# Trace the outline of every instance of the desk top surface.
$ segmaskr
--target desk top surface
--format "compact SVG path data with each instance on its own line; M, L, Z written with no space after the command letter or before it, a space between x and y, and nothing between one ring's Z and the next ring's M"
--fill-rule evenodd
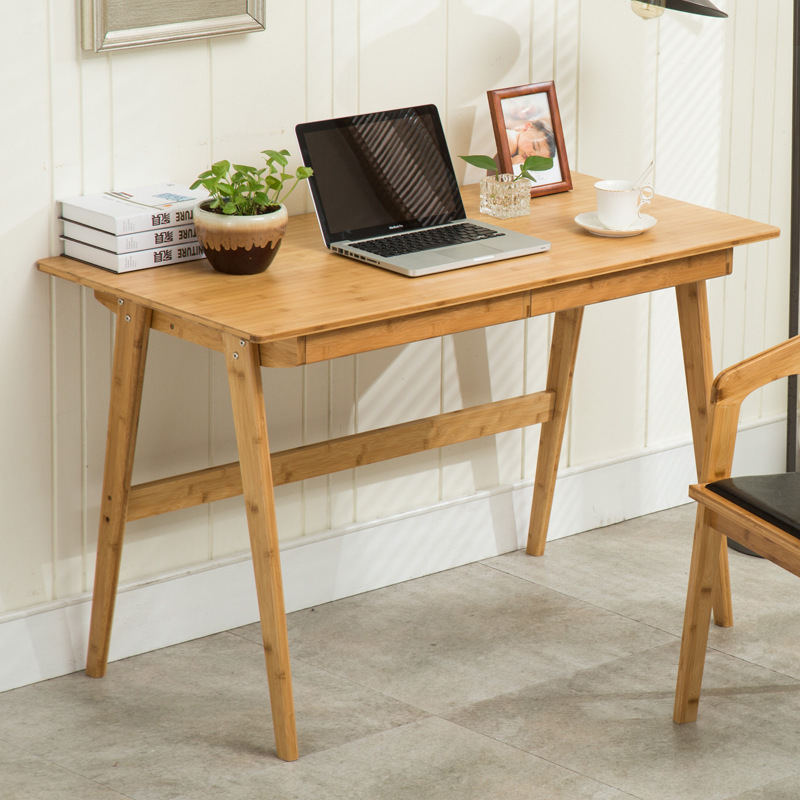
M600 238L583 231L574 220L576 215L595 208L593 178L574 173L574 190L532 199L530 215L505 221L487 220L549 240L553 247L544 253L412 279L327 252L313 214L291 217L277 258L266 272L255 276L228 276L213 271L206 260L119 274L61 256L40 260L39 270L99 291L170 313L212 329L226 331L260 343L346 328L546 288L551 290L593 277L635 274L665 262L777 237L780 230L774 226L658 196L647 210L659 223L642 235L628 238ZM463 187L467 215L478 219L478 186Z

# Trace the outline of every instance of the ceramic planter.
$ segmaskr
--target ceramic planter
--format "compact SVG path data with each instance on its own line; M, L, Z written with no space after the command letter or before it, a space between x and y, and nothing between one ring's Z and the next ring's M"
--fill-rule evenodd
M208 260L214 269L227 274L248 275L265 271L273 261L283 237L288 219L288 214L284 206L279 206L277 210L266 214L249 216L223 215L207 210L209 200L205 200L194 209L194 222L198 239Z

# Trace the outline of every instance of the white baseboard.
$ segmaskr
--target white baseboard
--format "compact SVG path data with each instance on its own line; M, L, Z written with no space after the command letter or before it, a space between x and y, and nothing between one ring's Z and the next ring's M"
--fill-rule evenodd
M282 549L282 564L287 611L294 611L498 555L525 546L532 484L526 481L393 518L289 542ZM110 661L119 659L258 621L251 561L245 556L212 563L200 568L121 588L117 599ZM548 539L555 539L687 503L687 486L694 478L693 451L689 444L583 468L567 469L559 474ZM84 668L91 598L87 595L0 616L0 692ZM784 469L785 420L779 420L741 431L737 446L737 462L749 473L779 472Z

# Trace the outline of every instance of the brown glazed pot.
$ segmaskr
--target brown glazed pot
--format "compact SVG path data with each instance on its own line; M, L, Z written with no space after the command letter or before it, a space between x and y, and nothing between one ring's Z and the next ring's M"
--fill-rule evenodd
M285 232L288 216L286 209L282 205L275 211L266 214L249 216L223 215L207 210L208 200L203 200L194 210L193 217L198 239L208 260L214 269L227 274L250 275L265 271L273 261Z

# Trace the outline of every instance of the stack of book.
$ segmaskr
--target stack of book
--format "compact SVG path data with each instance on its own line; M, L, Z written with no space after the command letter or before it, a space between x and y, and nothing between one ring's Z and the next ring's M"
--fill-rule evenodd
M197 239L193 221L193 207L208 196L204 189L192 190L185 186L168 183L125 191L87 195L61 201L61 217L63 224L64 255L116 272L132 271L203 258L203 250Z

